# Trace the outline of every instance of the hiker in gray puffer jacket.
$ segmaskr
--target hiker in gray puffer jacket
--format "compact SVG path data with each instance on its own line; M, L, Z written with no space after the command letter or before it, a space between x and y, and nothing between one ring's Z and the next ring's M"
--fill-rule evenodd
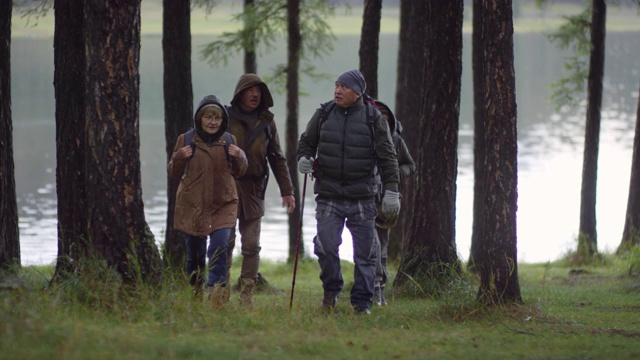
M316 180L314 186L316 202L317 235L314 239L314 250L321 268L320 278L323 284L324 294L322 304L324 308L330 310L334 308L344 283L340 267L339 247L342 242L341 236L345 223L352 236L354 253L354 283L349 297L355 313L369 314L372 303L377 255L374 237L374 223L377 213L375 199L377 188L375 176L376 168L381 172L384 183L382 210L387 216L396 216L400 208L398 188L398 164L387 124L373 104L363 101L366 85L364 78L358 70L350 70L342 74L335 80L334 101L322 105L313 115L299 141L297 154L299 170L303 173L314 173ZM314 172L314 160L317 155L317 166Z

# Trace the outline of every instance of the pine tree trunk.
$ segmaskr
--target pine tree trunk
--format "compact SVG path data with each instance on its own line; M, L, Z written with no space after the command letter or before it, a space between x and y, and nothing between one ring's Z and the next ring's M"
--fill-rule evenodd
M400 120L404 126L403 137L410 153L414 156L419 153L418 148L420 130L419 125L418 111L421 107L423 91L424 68L418 64L424 64L424 42L427 22L426 15L426 1L400 0L400 26L397 68L396 101L395 112L396 118ZM396 227L391 230L388 251L388 260L399 259L406 240L411 219L413 215L412 208L414 202L405 200L415 198L413 178L409 178L404 181L402 192L402 204Z
M517 118L515 95L515 79L513 41L513 22L511 5L499 0L482 0L482 47L484 51L483 81L484 95L484 130L486 146L484 180L485 187L483 200L485 215L480 266L481 284L479 290L480 301L491 301L497 304L508 302L522 302L518 278L516 221L517 199Z
M13 269L21 264L18 218L13 151L13 134L11 104L11 68L10 64L12 1L1 1L0 6L0 195L0 269Z
M130 1L125 3L90 1L81 4L65 5L66 1L55 1L56 27L54 36L56 75L54 81L56 100L57 154L58 165L57 176L59 231L59 256L66 260L57 262L56 274L63 275L60 271L81 270L76 260L94 257L101 260L120 274L126 283L157 279L161 270L161 260L152 234L144 218L141 189L139 143L139 80L140 38L140 1ZM69 216L66 211L74 211L78 216Z
M165 135L167 163L169 161L178 136L193 126L193 97L191 67L190 1L163 0L163 37L162 41L163 53L163 72L164 76L163 89L164 93ZM185 244L182 233L174 229L174 215L177 190L180 180L167 178L167 189L168 203L165 236L164 263L171 268L184 270Z
M597 254L596 200L597 167L599 148L599 138L601 118L601 110L604 68L605 34L606 8L605 0L593 0L592 10L591 41L592 46L589 69L588 86L588 100L582 178L579 237L578 246L578 253L588 259Z
M463 1L428 2L426 14L426 40L423 46L425 57L422 63L424 67L424 75L422 88L424 92L420 114L419 133L420 138L419 147L423 150L417 153L417 174L411 226L403 251L403 255L394 286L400 287L409 281L409 277L420 283L429 283L434 280L440 285L445 285L447 280L460 270L455 241L455 215L458 135L462 66L462 37Z
M472 236L471 241L470 257L468 262L470 271L477 271L477 262L481 261L482 236L484 227L485 211L483 202L484 196L484 154L486 150L485 144L484 123L483 115L484 113L484 99L483 76L484 50L482 46L482 7L481 0L473 0L473 23L472 46L472 65L474 109L474 187L473 210Z
M625 251L634 246L640 246L640 97L639 95L636 119L636 124L634 142L630 183L625 222L623 234L621 243L618 249L618 253Z
M252 47L253 48L245 48L244 61L244 69L245 73L252 73L257 74L257 61L255 48L257 45L254 34L256 32L251 30L250 34L252 35L253 39L249 41ZM244 6L245 12L249 7L254 6L255 0L244 0ZM247 24L245 24L246 29Z
M363 20L360 41L359 56L360 61L359 68L365 79L367 86L366 93L376 100L378 97L378 87L377 80L378 76L379 42L380 25L381 15L382 0L364 0Z
M305 200L300 197L300 191L297 162L296 158L298 133L299 101L299 62L301 45L302 41L300 29L300 0L287 0L288 20L288 55L287 78L287 114L285 135L286 141L286 153L287 163L294 190L295 203L296 205L293 212L289 217L289 253L288 262L295 261L296 251L300 251L298 255L304 257L304 248L301 242L298 249L298 232L302 230L300 229L301 211L301 203Z

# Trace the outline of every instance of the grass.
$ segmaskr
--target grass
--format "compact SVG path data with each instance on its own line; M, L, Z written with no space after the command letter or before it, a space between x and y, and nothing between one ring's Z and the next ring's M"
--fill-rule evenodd
M492 308L480 308L475 301L477 280L462 281L441 298L409 297L387 290L388 306L374 308L371 316L353 315L348 300L348 291L344 289L335 312L326 315L319 306L322 293L317 262L309 260L299 262L293 309L288 310L293 268L291 264L263 262L261 272L269 281L269 291L257 293L253 310L243 309L238 303L238 292L233 292L231 301L224 310L215 311L204 303L194 300L185 279L165 277L161 291L142 287L124 290L115 280L99 280L95 278L71 279L61 286L46 289L53 267L24 267L18 275L24 286L0 293L0 350L3 359L156 359L222 358L227 359L325 359L503 358L536 359L609 358L628 359L640 357L640 277L636 270L640 258L637 251L633 256L611 257L594 265L577 267L560 262L549 264L520 264L519 275L524 304ZM353 264L344 262L343 273L348 287L353 277ZM237 277L239 270L234 268L232 274Z

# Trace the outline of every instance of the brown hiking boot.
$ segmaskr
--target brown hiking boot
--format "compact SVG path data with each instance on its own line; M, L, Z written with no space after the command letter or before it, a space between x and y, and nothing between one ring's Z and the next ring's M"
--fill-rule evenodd
M240 305L245 308L250 309L253 307L253 294L255 286L255 281L250 279L241 278L240 287L241 287L240 294Z

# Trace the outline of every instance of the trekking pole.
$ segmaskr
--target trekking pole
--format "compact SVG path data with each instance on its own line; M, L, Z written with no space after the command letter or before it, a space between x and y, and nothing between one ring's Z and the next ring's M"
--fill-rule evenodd
M303 190L301 202L300 215L298 231L296 243L296 251L295 255L294 268L291 291L289 309L291 310L293 302L295 283L299 253L301 238L303 218L305 197L307 180L307 173L305 173L304 176L303 186Z

